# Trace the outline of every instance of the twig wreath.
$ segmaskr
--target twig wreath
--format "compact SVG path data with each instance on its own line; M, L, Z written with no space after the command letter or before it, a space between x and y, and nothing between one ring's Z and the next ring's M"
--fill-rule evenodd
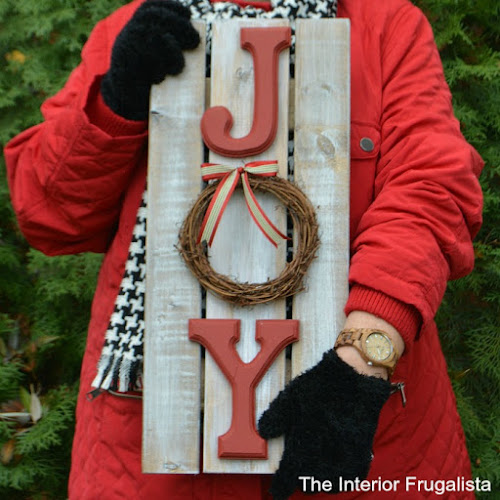
M293 258L276 278L262 283L241 283L233 281L227 276L216 272L209 263L206 245L199 242L208 209L217 190L224 181L224 179L209 184L200 194L183 222L180 232L178 249L189 268L203 287L217 295L224 300L240 306L251 306L294 295L304 289L303 280L308 268L315 256L319 245L318 226L315 211L307 196L294 184L280 177L268 176L245 175L243 179L236 179L234 187L249 186L252 191L269 193L275 196L288 210L293 222L293 226L298 236Z

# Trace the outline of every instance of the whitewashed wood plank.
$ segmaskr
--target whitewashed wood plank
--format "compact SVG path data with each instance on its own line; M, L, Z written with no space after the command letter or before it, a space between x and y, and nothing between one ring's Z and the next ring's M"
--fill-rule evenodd
M293 316L300 320L302 341L292 346L292 376L296 376L319 361L323 353L332 347L345 318L343 311L348 292L349 234L350 108L350 58L349 21L345 19L319 20L298 20L296 27L295 104L295 180L308 196L316 209L319 224L321 246L307 274L307 290L294 298Z
M201 296L199 284L187 268L175 247L182 222L200 191L201 185L199 167L203 160L203 148L199 124L204 108L205 78L205 23L195 23L203 41L197 50L185 52L186 62L185 69L179 76L170 77L152 89L149 134L147 261L146 276L145 349L143 447L142 471L149 473L199 473L200 397L201 354L200 346L189 341L187 327L189 318L199 318L201 313Z
M214 269L241 282L263 282L278 275L285 264L287 246L283 242L276 251L261 233L251 219L240 192L236 192L223 216L210 253L210 260ZM253 67L251 55L240 48L239 35L241 26L288 26L288 21L243 20L217 23L213 26L212 75L211 105L227 106L234 116L233 137L244 137L250 130L253 117ZM282 440L273 440L269 445L269 460L239 460L217 459L217 438L229 429L231 417L231 390L229 384L209 354L207 353L205 377L204 468L205 472L270 473L276 469L282 452ZM207 299L207 318L241 318L241 338L237 349L243 361L249 362L260 349L254 339L256 319L284 319L286 315L284 300L248 308L231 306L209 293ZM280 175L286 178L287 170L289 50L281 53L279 63L279 116L277 137L272 146L264 153L248 158L234 160L211 153L209 161L239 165L246 161L262 159L278 160L280 165ZM259 416L283 386L285 377L285 357L283 352L261 381L256 392L256 411ZM278 228L286 229L286 216L283 208L279 208L277 200L272 197L258 195L259 202Z

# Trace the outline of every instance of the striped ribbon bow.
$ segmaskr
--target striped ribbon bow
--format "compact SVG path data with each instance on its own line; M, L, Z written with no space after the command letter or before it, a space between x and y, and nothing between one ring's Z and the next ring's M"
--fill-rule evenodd
M277 248L280 239L289 239L276 228L263 211L250 187L248 174L266 177L276 176L278 169L277 161L254 161L237 168L221 164L205 163L201 165L203 181L207 181L217 179L221 180L207 209L198 237L198 243L205 241L211 246L222 215L241 177L245 200L249 211L254 221L269 241Z

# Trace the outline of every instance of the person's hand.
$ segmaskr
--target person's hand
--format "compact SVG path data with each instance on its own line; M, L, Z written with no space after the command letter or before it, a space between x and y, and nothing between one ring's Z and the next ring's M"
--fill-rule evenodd
M391 394L391 384L385 380L360 374L340 359L333 349L324 354L322 360L315 366L294 379L284 388L259 419L258 431L263 438L268 439L284 435L285 447L279 467L272 480L271 492L275 500L285 500L300 486L305 484L299 477L308 476L321 481L329 480L333 484L330 493L337 493L339 476L345 479L366 478L372 459L372 445L381 409Z
M179 74L184 68L184 58L182 50L196 48L200 40L198 33L191 24L189 9L176 1L168 0L147 0L138 9L119 34L112 49L111 64L101 83L101 93L106 104L117 114L125 118L135 120L144 120L148 117L150 88L152 84L160 83L166 76Z

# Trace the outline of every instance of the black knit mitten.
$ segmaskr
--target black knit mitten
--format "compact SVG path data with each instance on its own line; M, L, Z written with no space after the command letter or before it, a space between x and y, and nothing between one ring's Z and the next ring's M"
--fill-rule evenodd
M138 9L119 34L112 49L111 64L101 83L101 93L106 104L117 114L125 118L135 120L144 120L148 117L150 86L159 83L167 76L179 74L184 66L183 49L193 49L198 46L200 39L198 33L190 23L190 10L176 1L166 0L147 0Z
M391 384L385 380L360 374L340 359L333 349L324 354L322 360L315 366L294 379L284 388L260 418L258 428L260 435L266 439L285 435L285 447L279 467L273 478L271 492L275 500L287 499L299 486L307 492L310 481L299 480L299 476L308 476L320 481L330 480L333 488L329 493L337 493L339 477L346 479L364 479L368 474L372 458L372 445L381 409L391 394Z

